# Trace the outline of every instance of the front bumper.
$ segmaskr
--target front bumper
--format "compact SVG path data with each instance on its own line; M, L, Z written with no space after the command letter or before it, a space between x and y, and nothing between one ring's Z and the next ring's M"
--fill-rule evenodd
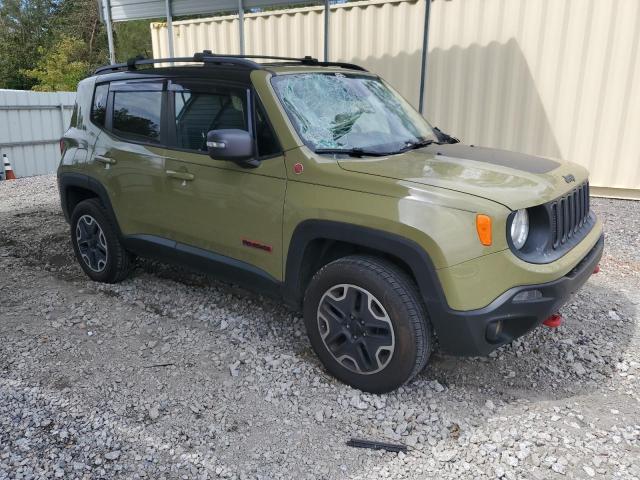
M522 335L539 325L552 314L557 312L578 289L588 280L601 258L604 245L604 235L602 235L592 249L568 274L556 280L546 283L515 287L505 292L487 306L481 309L466 311L448 310L438 313L439 319L438 337L441 347L445 352L457 355L477 356L486 354ZM523 295L530 295L531 299L522 299ZM526 294L535 291L540 292Z

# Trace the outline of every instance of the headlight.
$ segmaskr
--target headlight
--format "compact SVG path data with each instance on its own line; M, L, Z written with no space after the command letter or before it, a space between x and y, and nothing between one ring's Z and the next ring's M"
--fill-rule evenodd
M527 239L529 231L529 221L526 209L519 209L516 213L512 220L510 230L511 239L515 248L519 250L523 247Z

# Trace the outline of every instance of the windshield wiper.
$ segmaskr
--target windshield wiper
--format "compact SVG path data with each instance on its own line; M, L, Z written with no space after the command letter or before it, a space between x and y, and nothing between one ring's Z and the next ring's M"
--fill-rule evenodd
M336 148L323 148L315 149L315 153L322 154L343 154L348 155L353 157L374 156L385 156L396 152L377 152L356 147L354 148L346 148L342 149Z
M423 139L415 141L410 141L406 142L405 147L400 150L401 151L405 151L422 148L428 146L432 144L441 144L441 143L433 139Z
M437 127L433 127L442 143L451 144L460 143L459 139L444 132Z

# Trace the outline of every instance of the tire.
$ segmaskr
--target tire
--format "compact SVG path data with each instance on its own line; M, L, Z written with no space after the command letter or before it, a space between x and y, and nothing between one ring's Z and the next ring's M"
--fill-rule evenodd
M430 355L433 344L432 328L424 305L416 286L409 276L391 262L376 257L355 255L341 258L326 265L315 274L306 290L303 307L305 324L312 347L328 371L339 380L355 388L372 393L384 393L396 389L409 381L423 369Z
M88 199L78 203L71 216L70 229L72 244L77 259L84 272L94 281L106 283L116 283L125 279L131 270L134 260L132 255L124 249L118 237L117 231L104 208L98 199Z

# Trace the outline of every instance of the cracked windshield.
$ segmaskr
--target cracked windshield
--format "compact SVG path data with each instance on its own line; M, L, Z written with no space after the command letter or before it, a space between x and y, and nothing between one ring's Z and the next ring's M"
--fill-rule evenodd
M347 75L340 73L306 73L281 75L273 77L272 84L290 119L307 146L319 153L340 151L379 154L396 153L437 141L433 131L425 119L398 94L378 78L364 75Z

